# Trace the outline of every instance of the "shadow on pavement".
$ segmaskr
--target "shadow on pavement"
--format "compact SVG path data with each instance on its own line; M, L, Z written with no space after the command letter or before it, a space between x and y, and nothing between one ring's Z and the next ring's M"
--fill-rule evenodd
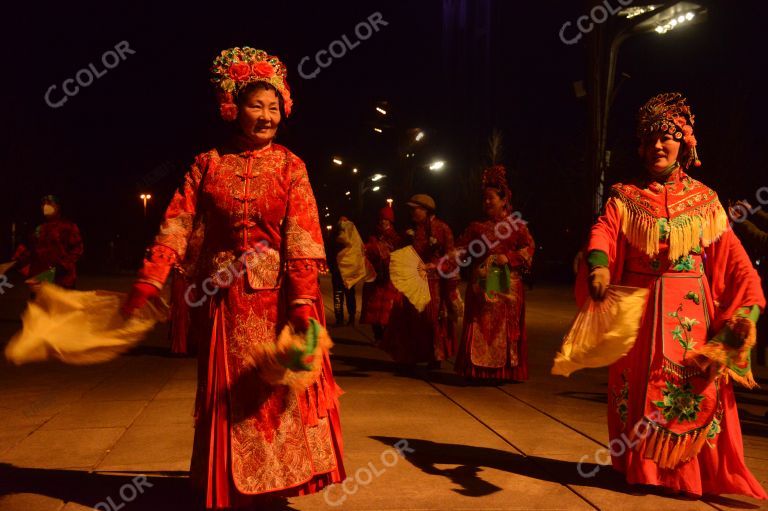
M407 441L407 445L401 452L406 460L425 473L445 477L461 488L452 490L462 495L472 497L483 497L504 489L484 480L481 476L483 468L498 470L565 485L594 487L630 495L661 495L671 499L689 501L691 497L667 495L661 488L649 486L629 486L622 475L610 467L591 463L579 463L535 456L527 456L491 448L453 444L439 443L420 439L403 439L395 437L371 436L370 438L379 441L388 446L402 445L403 440ZM754 504L726 497L714 497L705 496L703 500L710 502L717 502L742 509L759 509ZM441 469L438 465L459 465L455 468ZM593 474L592 477L585 477L580 474Z
M119 509L123 511L138 511L201 510L193 495L186 472L138 473L116 475L72 470L26 468L0 463L0 497L17 493L25 493L42 495L68 502L74 502L86 507L101 510ZM280 503L259 507L266 511L296 511L287 504Z

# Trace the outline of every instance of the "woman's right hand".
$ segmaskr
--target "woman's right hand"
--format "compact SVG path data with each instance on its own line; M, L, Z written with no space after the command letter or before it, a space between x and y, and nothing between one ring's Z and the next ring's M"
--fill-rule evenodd
M592 269L589 275L589 282L590 294L593 300L600 301L604 299L608 287L610 283L610 272L607 267L599 266Z
M144 306L150 299L158 296L160 291L158 288L148 283L142 282L135 282L127 298L121 307L120 311L124 318L127 319L131 317L136 310Z

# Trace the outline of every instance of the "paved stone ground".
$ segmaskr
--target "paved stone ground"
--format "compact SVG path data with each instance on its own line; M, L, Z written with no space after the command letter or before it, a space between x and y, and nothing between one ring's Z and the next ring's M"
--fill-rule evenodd
M628 487L609 467L594 465L595 453L608 444L605 420L607 370L588 370L566 379L549 375L552 357L575 311L567 288L542 286L529 293L528 311L531 381L495 387L464 386L446 366L442 371L406 376L399 373L387 356L372 346L368 327L333 329L335 374L346 393L341 399L346 468L353 479L344 487L334 487L330 492L293 500L284 508L305 511L342 509L353 510L657 510L768 509L765 503L738 496L714 498L696 501L668 497L649 489ZM193 509L185 476L191 454L195 361L168 356L167 330L162 326L136 351L108 364L80 367L49 364L18 367L0 366L0 496L0 511L132 510ZM747 462L763 485L768 487L768 391L739 391L738 398ZM19 287L0 297L0 345L18 328L17 318L24 305L24 290ZM82 278L81 288L127 289L129 278ZM576 463L588 454L584 471L598 470L593 478L580 477ZM404 447L405 458L393 456L392 445Z

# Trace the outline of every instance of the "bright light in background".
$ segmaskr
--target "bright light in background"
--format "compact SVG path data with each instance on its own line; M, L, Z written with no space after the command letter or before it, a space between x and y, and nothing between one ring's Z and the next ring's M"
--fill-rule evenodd
M333 158L333 163L340 166L344 163L343 162L341 159L337 158Z
M378 133L382 133L384 131L380 128L374 128L374 131Z
M638 6L628 7L619 12L619 15L630 19L635 17L657 9L661 5L648 5L646 6Z
M148 200L152 198L151 194L141 194L140 197L140 199L144 200Z
M437 171L443 169L445 165L445 162L443 161L438 160L433 162L429 165L429 169L435 171Z
M353 174L357 174L358 173L358 169L357 168L353 168L352 170Z
M333 230L332 229L332 225L326 225L326 229L329 231Z
M419 131L417 135L415 137L415 141L421 141L424 137L425 135L423 131Z
M389 207L392 207L393 201L393 199L391 198L387 198L389 199L386 199L387 204L388 202Z
M664 34L678 27L683 24L692 20L695 16L695 12L688 12L683 15L680 15L675 18L672 18L660 24L655 27L655 31L659 34Z
M375 182L386 177L385 175L378 173L369 178L371 179L371 181Z
M376 186L372 188L372 191L376 192L376 191L380 190L380 186Z
M376 107L376 111L382 115L386 115L387 113L387 111L380 107Z
M345 195L347 196L351 195L351 191L346 191Z

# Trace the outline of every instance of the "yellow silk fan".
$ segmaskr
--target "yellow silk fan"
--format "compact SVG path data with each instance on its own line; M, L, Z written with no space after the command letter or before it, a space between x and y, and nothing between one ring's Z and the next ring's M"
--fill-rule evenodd
M137 345L154 326L157 322L167 320L168 308L162 300L155 302L151 301L136 311L130 319L123 318L119 310L126 297L123 293L104 291L79 291L65 289L44 281L22 316L22 329L10 341L5 350L6 359L17 365L56 359L68 364L79 365L106 362Z
M556 355L551 374L568 376L578 369L608 366L629 352L635 342L649 292L648 289L632 287L610 285L607 290L605 298L601 301L594 301L589 297L577 315L569 331L564 338L561 349Z
M425 266L419 255L411 245L404 248L391 252L390 259L390 277L392 282L396 289L400 291L419 312L423 311L431 300Z

